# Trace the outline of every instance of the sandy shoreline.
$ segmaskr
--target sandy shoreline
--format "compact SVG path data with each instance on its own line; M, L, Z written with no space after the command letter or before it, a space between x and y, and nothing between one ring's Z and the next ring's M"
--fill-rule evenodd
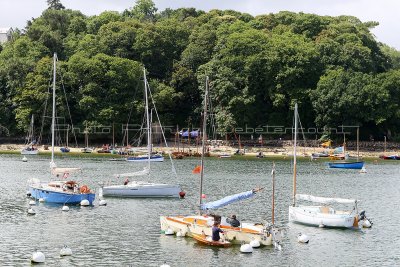
M251 147L240 150L243 157L256 157L261 151L264 157L280 157L284 158L293 154L293 148L289 146L285 146L281 147L265 147L261 148L257 147ZM233 155L239 148L227 146L209 146L208 149L210 156ZM24 145L10 144L0 145L0 154L20 154L20 151L25 147ZM314 153L323 152L325 148L305 147L298 147L297 152L299 157L310 157ZM80 148L70 148L71 154L83 154L88 156L92 155L107 156L118 156L118 155L107 153L97 153L102 147L94 148L94 153L82 153ZM359 157L370 158L377 158L384 154L383 151L379 152L375 151L367 151L359 150ZM182 148L182 146L179 151L186 153L190 152L193 153L201 153L201 147L186 147ZM166 153L169 151L174 152L178 152L177 148L171 147L154 147L154 151ZM39 154L50 154L51 152L50 148L46 150L43 146L38 146ZM386 151L386 155L400 154L400 151L394 150ZM357 157L357 151L353 150L346 151L353 157ZM61 154L60 147L55 146L55 151L57 154ZM143 147L138 149L144 152L147 148ZM327 151L333 151L333 149Z

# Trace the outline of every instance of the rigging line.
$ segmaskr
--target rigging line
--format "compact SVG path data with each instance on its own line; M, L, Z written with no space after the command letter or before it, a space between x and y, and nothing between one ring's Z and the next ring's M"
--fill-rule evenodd
M78 145L76 135L74 129L72 118L69 105L67 99L66 91L65 88L63 80L63 76L61 72L60 71L61 83L64 95L64 99L67 107L68 113L70 120L72 133L74 137L75 142L75 146L78 147ZM57 60L58 62L58 58L57 56Z
M136 97L137 91L138 93L138 88L140 84L138 78L134 93L131 104L131 108L129 113L128 118L126 125L128 125L132 114L133 112L134 104L133 106L134 102L134 101ZM126 127L126 131L125 129L122 140L122 144L123 144L126 137L126 135L128 130ZM127 141L127 145L128 147L128 142L130 141Z
M304 156L306 155L305 151L307 143L307 141L305 137L305 135L301 122L299 114L297 112L296 116L297 116L300 127L301 133L302 133L304 150L303 149ZM313 187L311 187L312 185L312 181L310 178L307 183L309 189ZM311 177L311 169L308 169L307 174L309 174Z
M164 133L164 129L160 122L160 118L159 117L158 112L154 103L155 103L153 97L150 86L147 81L147 84L144 86L147 86L149 93L150 98L152 102L157 119L159 123L160 128L163 139L168 152L168 156L170 160L173 173L175 174L176 178L178 178L178 176L175 168L174 163L172 159L171 152L169 149L169 147Z
M45 100L43 113L41 126L40 133L38 140L38 144L41 144L42 140L43 131L45 118L47 111L47 106L48 100L50 96L51 81L49 79L47 89L47 96ZM51 77L53 72L53 69L51 68L49 76Z

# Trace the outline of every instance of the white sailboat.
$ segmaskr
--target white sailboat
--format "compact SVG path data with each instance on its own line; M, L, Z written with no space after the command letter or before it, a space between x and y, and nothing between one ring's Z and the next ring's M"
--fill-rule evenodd
M293 201L292 206L289 207L289 221L302 224L320 227L343 228L359 228L359 220L368 220L365 216L365 212L358 213L358 209L357 204L359 201L355 199L331 198L323 197L319 197L303 194L297 194L296 189L296 175L297 169L296 152L297 142L298 120L298 107L296 102L295 106L294 117L295 125L294 129L293 160ZM352 209L341 211L343 210L337 210L330 206L330 204L338 204L336 203L352 205ZM302 200L322 204L324 205L306 206L296 206L296 200Z
M85 147L81 149L81 152L84 153L92 153L93 151L93 149L89 147L89 143L88 138L89 130L87 126L87 123L84 131L85 137Z
M27 138L27 143L25 147L21 150L21 154L24 155L37 155L39 151L37 149L35 141L33 140L34 132L34 116L32 113L30 126Z
M55 126L56 122L55 120L56 114L55 110L56 104L55 100L56 88L56 67L57 55L54 53L53 64L53 98L52 119L51 130L52 138L51 140L52 144L50 168L51 170L51 174L58 178L61 176L64 180L54 180L42 182L38 179L34 178L29 179L28 182L29 195L36 200L42 199L46 202L50 203L69 204L79 204L84 200L89 202L89 205L92 205L95 198L95 193L92 192L87 185L81 185L77 182L73 180L67 180L70 174L80 171L80 168L58 168L54 161L55 133Z
M151 150L150 125L150 121L148 101L148 86L146 76L146 71L144 68L144 81L146 106L145 107L145 113L147 129L147 155L143 156L143 161L147 162L147 167L140 171L132 173L117 174L116 177L122 177L126 178L125 183L121 185L110 185L102 187L102 196L125 197L180 197L182 191L179 185L168 184L158 183L153 183L141 181L129 181L128 177L145 176L149 176L151 173L151 162L157 159L152 160ZM176 172L171 158L171 163L173 167L173 170L176 176Z
M204 212L224 206L254 196L257 190L252 190L223 198L223 199L208 203L203 203L202 193L204 170L204 156L206 152L206 132L207 116L208 82L207 76L204 101L203 122L202 153L200 171L200 186L199 215L179 216L160 216L161 230L167 233L168 232L180 233L191 237L195 237L199 235L205 235L210 236L214 222L219 222L220 228L224 231L226 240L234 244L241 244L244 242L258 241L262 245L267 245L278 244L281 240L281 231L272 224L264 225L259 223L245 222L241 222L238 228L233 226L229 223L229 218L222 216L213 216L209 215Z
M152 148L152 110L149 115L149 106L148 95L149 89L146 77L145 75L144 79L145 107L146 111L145 112L146 123L147 127L146 126L147 150L147 154L144 154L136 156L129 156L125 159L129 162L162 162L164 161L164 157L160 154L156 153L153 153ZM130 151L135 152L141 151L141 148L131 148ZM160 123L159 126L161 126Z

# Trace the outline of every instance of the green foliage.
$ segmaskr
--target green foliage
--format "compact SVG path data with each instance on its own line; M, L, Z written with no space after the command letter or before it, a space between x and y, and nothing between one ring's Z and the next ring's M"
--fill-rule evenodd
M53 9L58 10L65 9L65 8L62 4L60 0L47 0L48 8L49 9Z
M352 16L333 17L283 11L278 13L254 16L232 10L213 10L206 12L192 8L167 9L159 12L152 0L137 0L133 7L122 12L107 11L95 16L85 16L80 12L64 8L59 0L49 1L49 8L43 11L42 15L28 22L25 31L16 31L11 42L4 43L0 49L0 124L11 130L12 134L22 134L28 125L31 114L41 118L51 82L51 56L56 51L60 60L57 81L57 102L63 103L66 94L74 123L79 126L128 122L140 123L143 112L143 87L142 66L146 67L155 102L163 123L170 125L200 125L205 77L210 76L210 97L219 132L224 133L235 127L258 127L268 125L291 125L293 104L299 103L303 126L335 127L346 124L359 125L377 133L389 133L393 136L400 136L400 73L400 52L376 41L370 30L377 26L377 22L363 22ZM65 116L68 111L64 104L57 107L60 117Z

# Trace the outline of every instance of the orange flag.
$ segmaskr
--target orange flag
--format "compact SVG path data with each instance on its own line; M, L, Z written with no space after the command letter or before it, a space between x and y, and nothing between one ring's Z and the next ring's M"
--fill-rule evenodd
M199 165L195 167L192 171L193 174L197 174L201 172L201 166Z

